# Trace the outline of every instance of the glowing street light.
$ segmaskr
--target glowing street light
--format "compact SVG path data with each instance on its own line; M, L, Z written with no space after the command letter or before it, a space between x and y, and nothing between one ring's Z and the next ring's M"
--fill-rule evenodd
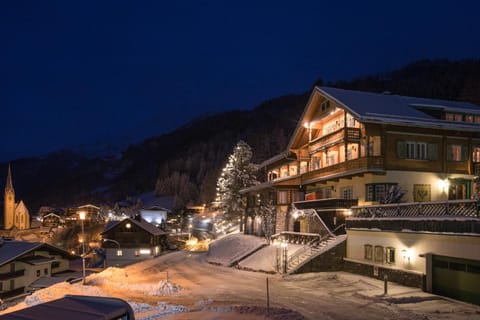
M85 240L84 225L84 221L86 217L86 215L85 211L81 211L79 212L78 212L80 220L81 220L82 236L82 242L81 240L82 246L82 273L83 280L82 282L84 286L86 282L85 281L86 274L85 267Z

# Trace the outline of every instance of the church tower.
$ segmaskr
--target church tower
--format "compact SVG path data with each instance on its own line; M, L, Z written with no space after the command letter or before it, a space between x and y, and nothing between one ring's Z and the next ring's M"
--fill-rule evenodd
M4 221L3 225L6 230L10 229L14 226L15 204L15 193L13 187L11 172L10 164L9 163L5 189L4 202Z

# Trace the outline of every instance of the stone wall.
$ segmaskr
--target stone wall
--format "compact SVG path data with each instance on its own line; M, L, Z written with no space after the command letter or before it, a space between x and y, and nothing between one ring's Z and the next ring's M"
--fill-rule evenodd
M321 272L343 271L344 258L346 253L346 241L345 241L325 252L319 256L313 259L306 264L301 267L293 273Z
M386 274L388 281L395 282L405 286L416 287L424 289L424 277L422 274L409 272L402 270L387 268L380 265L373 265L363 264L347 260L345 260L343 265L344 267L343 271L347 272L366 276L378 279L383 280Z

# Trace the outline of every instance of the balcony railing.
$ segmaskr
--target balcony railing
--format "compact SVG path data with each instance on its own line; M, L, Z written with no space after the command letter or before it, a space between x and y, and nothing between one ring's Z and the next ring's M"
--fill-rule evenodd
M467 217L480 218L479 212L480 206L480 202L473 200L454 200L450 201L421 202L411 203L390 204L365 206L351 208L352 213L352 217L357 218L410 218L414 217L418 218L431 217Z
M7 280L19 277L24 276L25 272L25 270L23 269L21 270L14 271L12 272L4 273L0 273L0 280Z
M328 134L316 139L311 142L308 148L309 153L313 153L320 150L324 149L338 141L356 141L360 140L361 135L360 134L360 129L356 128L352 128L346 127L348 128L343 128L339 130Z
M353 229L401 232L425 232L457 234L480 234L480 227L479 202L472 200L456 200L455 201L412 203L369 206L351 208L352 216L346 219L346 230Z
M307 181L316 178L320 178L324 176L329 176L335 174L344 173L348 173L348 171L363 169L383 169L383 157L379 156L374 157L364 157L356 159L349 160L308 172L302 175L302 181Z
M347 209L353 206L358 206L358 199L350 199L330 198L327 199L320 199L300 201L294 202L294 207L300 210L313 208L316 209L341 208L345 208Z
M25 293L25 287L21 287L12 290L0 292L0 299L5 299L19 296Z

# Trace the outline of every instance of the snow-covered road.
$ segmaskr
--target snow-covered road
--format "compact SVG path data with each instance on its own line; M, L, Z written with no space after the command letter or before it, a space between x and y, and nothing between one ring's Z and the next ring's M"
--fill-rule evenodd
M426 320L430 319L459 320L467 320L480 319L480 307L446 299L423 292L419 289L405 287L390 283L387 297L383 295L383 281L342 272L334 273L311 273L284 277L276 275L241 270L208 263L207 252L196 252L178 251L122 268L109 268L102 272L87 277L87 285L60 283L48 288L38 291L25 299L22 303L5 311L9 312L35 304L59 298L66 294L76 294L117 297L128 301L134 309L136 318L141 320L156 319L182 320L187 319L215 319L250 320L273 319L281 320L306 319L344 320L355 319ZM266 288L267 276L269 281L270 314L267 314L267 295Z
M159 300L170 305L180 305L191 311L218 309L234 306L255 306L262 310L267 307L266 279L269 278L270 306L284 309L281 319L295 319L299 316L291 313L288 318L286 309L298 311L307 319L398 319L477 319L480 315L480 307L457 303L424 293L417 289L390 284L389 297L383 297L383 282L377 280L344 273L313 273L289 276L285 278L278 275L267 275L263 273L245 271L208 264L204 253L176 252L132 267L135 271L130 271L135 278L140 279L141 275L154 281L163 280L168 270L169 280L184 288ZM167 319L181 319L173 315ZM144 263L145 269L139 268Z

